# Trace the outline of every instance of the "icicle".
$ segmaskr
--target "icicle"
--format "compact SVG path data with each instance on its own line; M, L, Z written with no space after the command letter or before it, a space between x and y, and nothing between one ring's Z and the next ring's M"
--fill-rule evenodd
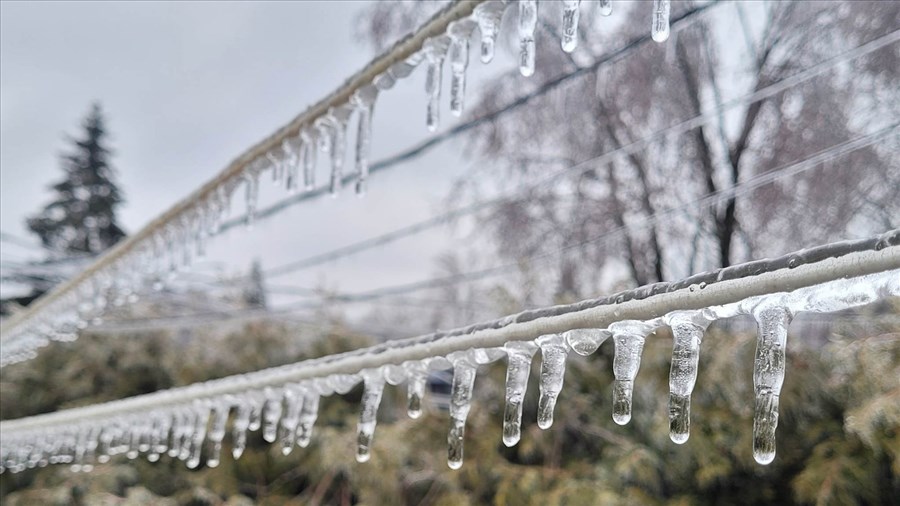
M524 396L526 391L533 357L538 348L534 343L517 341L508 343L504 347L508 356L508 360L502 437L504 445L511 447L518 443L521 435L521 422Z
M225 400L217 404L214 409L214 413L208 438L209 446L209 455L207 459L207 463L208 467L213 468L217 467L220 462L221 449L226 430L226 424L229 416L230 406Z
M190 443L190 453L186 463L187 467L193 469L199 467L203 443L205 438L210 412L209 406L201 401L197 402L195 423L189 439Z
M247 441L247 431L249 427L251 412L252 408L247 399L243 399L237 402L237 411L232 428L232 455L235 460L239 459L242 455L246 447Z
M250 403L250 415L248 425L248 431L256 431L260 429L262 425L262 413L265 403L265 394L261 397L251 394L249 399Z
M361 411L357 431L357 447L356 460L361 463L369 461L371 454L371 447L375 428L377 421L377 412L380 404L385 383L383 377L376 373L369 371L364 374L364 389L361 401Z
M320 395L311 389L307 389L303 401L302 409L299 416L299 422L297 432L297 443L300 447L304 448L308 446L311 439L313 427L317 418Z
M469 18L454 22L449 26L448 31L451 41L450 49L451 81L451 92L450 105L451 113L458 117L462 114L464 106L466 79L466 71L469 60L469 38L477 24Z
M612 13L612 0L599 0L598 5L599 13L604 16L610 16Z
M426 40L424 47L425 55L428 65L426 79L426 92L429 96L429 100L427 108L426 124L429 131L433 132L437 130L439 123L443 64L448 50L450 41L449 37L444 36L440 36Z
M255 220L256 210L258 202L259 178L259 172L256 168L251 167L246 176L245 186L246 192L246 210L247 214L246 219L246 226L251 229Z
M708 319L703 318L697 311L678 311L665 316L665 322L671 327L673 335L673 349L669 380L669 386L670 390L668 404L670 429L670 439L677 444L683 444L688 440L690 432L690 412L691 394L696 382L697 376L700 346L704 332L709 323Z
M653 16L651 30L651 35L654 41L659 42L663 42L667 40L669 35L670 0L654 0L653 9Z
M452 360L454 370L451 389L450 408L451 426L448 436L448 466L452 469L458 469L462 466L463 458L463 444L466 420L471 406L471 401L476 373L476 367L465 359Z
M422 411L422 402L426 390L428 374L427 369L427 364L421 361L413 361L404 363L408 376L407 384L408 394L408 417L415 419L420 418Z
M281 148L284 154L284 161L283 161L285 172L284 177L285 189L292 194L297 190L298 184L298 180L299 166L300 162L297 151L297 143L299 142L296 138L292 140L286 139L282 142Z
M612 335L610 331L598 329L573 329L563 334L569 346L579 355L586 356L593 354L599 347L604 342Z
M561 45L564 52L571 53L577 47L578 41L578 25L580 14L580 8L581 0L563 0L563 13L562 28Z
M610 328L612 332L615 345L613 368L615 379L613 390L613 420L620 425L626 424L631 420L633 383L639 369L647 328L643 322L626 321L613 324Z
M301 157L303 168L304 191L309 191L313 189L315 185L316 148L317 142L315 135L310 129L303 129L300 134L302 142L301 151Z
M328 112L328 117L332 127L331 131L332 137L330 144L332 167L330 185L330 194L335 197L339 192L341 188L343 177L343 167L346 149L346 131L347 125L352 109L350 106L342 106L337 108L333 108Z
M276 440L278 424L282 413L282 393L278 391L267 389L263 420L263 439L271 444Z
M478 25L481 36L481 54L480 58L483 63L489 63L494 58L496 38L499 33L502 16L506 8L505 4L499 1L490 1L478 5L474 11L474 17Z
M537 4L536 0L520 0L518 3L519 9L518 28L518 32L520 44L519 63L520 73L526 77L533 75L535 70L535 43L534 34L537 23Z
M786 308L766 306L756 308L753 313L758 325L758 337L753 376L756 401L753 430L753 458L760 464L770 464L774 458L776 449L775 432L778 422L778 410L779 398L785 372L785 349L788 328L793 316Z
M303 391L296 388L287 388L284 395L286 407L285 413L280 422L279 431L279 438L281 445L281 451L284 456L290 454L296 441L297 427L299 420L299 414L302 407L303 399Z
M276 186L281 184L284 176L284 169L283 162L278 155L270 151L266 153L265 157L271 166L272 181Z
M372 118L373 110L378 91L377 87L369 85L357 90L351 101L358 111L358 130L356 140L355 160L356 168L356 181L355 190L357 195L361 196L365 194L367 189L367 181L369 173L369 158L372 129Z
M542 429L547 429L552 425L555 405L563 385L568 348L562 335L551 334L539 337L535 341L541 350L542 360L540 378L540 395L537 418L538 426Z

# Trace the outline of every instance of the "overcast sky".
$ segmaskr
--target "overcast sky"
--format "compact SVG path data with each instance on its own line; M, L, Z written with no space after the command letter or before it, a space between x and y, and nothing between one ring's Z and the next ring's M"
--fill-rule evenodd
M23 220L50 200L47 185L61 177L57 156L66 146L65 135L80 133L79 123L94 99L103 103L120 182L127 200L119 215L126 230L135 231L225 167L229 161L331 91L373 56L371 49L354 38L354 17L365 6L363 2L95 2L5 2L0 3L0 188L0 229L30 239ZM372 179L368 197L359 200L349 193L295 208L257 226L253 231L236 230L216 242L210 256L234 269L245 269L253 257L260 257L267 266L277 265L396 228L441 210L450 180L465 166L452 143L413 163ZM434 255L448 247L446 231L438 231L279 282L306 286L326 281L348 291L419 280L432 274ZM380 97L375 113L374 159L427 139L423 67L411 77ZM264 201L284 197L284 193L264 184ZM486 72L497 72L513 61L502 56ZM7 259L24 255L5 242L2 248ZM450 122L445 99L443 127ZM477 72L469 91L477 91ZM319 181L324 180L324 164L320 164Z

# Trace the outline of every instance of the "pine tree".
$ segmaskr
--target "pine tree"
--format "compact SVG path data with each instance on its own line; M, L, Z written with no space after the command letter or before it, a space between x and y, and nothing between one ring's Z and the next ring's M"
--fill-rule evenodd
M106 133L105 122L100 105L95 103L82 124L85 136L81 139L72 139L73 150L62 155L61 163L66 178L50 187L56 194L54 200L38 214L27 220L28 228L38 235L45 246L53 250L69 253L98 253L108 248L126 235L116 222L115 210L123 201L122 195L114 180L114 171L108 161L111 152L106 146Z

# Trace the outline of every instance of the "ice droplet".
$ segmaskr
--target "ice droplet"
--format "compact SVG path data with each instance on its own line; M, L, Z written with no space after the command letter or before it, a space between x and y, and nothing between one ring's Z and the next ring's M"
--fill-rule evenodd
M580 8L581 0L563 0L563 13L562 26L561 45L564 52L571 53L577 47L578 41L578 25L580 14Z
M574 329L563 333L568 344L578 355L587 356L593 354L599 347L604 342L612 335L609 331L601 329Z
M540 394L537 418L538 426L542 429L547 429L552 426L554 411L557 399L563 385L568 349L563 335L552 334L539 337L536 341L541 350Z
M364 389L361 401L361 409L360 418L358 424L357 447L356 460L361 463L369 460L371 456L371 447L374 435L374 432L377 421L377 413L381 400L385 383L383 377L375 373L369 372L364 374Z
M537 23L537 4L536 0L520 0L518 3L519 8L518 31L520 45L519 60L519 65L520 73L526 77L533 75L535 68L535 43L534 34Z
M653 40L657 42L663 42L668 39L670 31L669 25L670 9L670 0L654 0L651 33Z
M666 316L666 323L670 325L673 333L673 348L669 380L670 391L668 405L670 429L670 439L677 444L683 444L688 440L690 432L690 410L691 394L696 382L697 377L700 346L708 321L698 317L700 313L687 311L677 311Z
M463 458L463 445L466 420L471 407L471 401L476 373L476 366L464 359L452 360L454 370L451 388L450 408L451 426L448 436L448 466L452 469L458 469L462 466Z
M451 40L449 59L451 67L451 92L450 105L451 113L458 117L462 114L464 107L466 80L466 71L469 60L469 38L477 23L469 19L462 19L451 24L448 29Z
M502 437L504 444L509 447L516 445L521 437L521 424L523 403L531 368L532 359L538 348L536 344L530 342L516 341L505 344L504 348L507 353L508 362L506 380L505 404Z
M781 307L767 307L762 305L754 310L758 328L758 336L753 375L756 403L753 430L753 458L760 464L766 465L774 460L776 448L775 433L778 422L778 403L785 372L785 352L787 333L793 315L786 309Z
M480 58L483 63L488 63L493 60L495 49L496 39L499 32L503 13L506 9L506 5L499 1L488 1L477 6L474 11L474 17L478 25L481 36L481 45Z
M602 16L608 16L612 14L612 0L599 0L598 4L599 12Z
M423 50L428 63L425 88L429 98L427 109L426 124L429 131L433 132L437 130L439 124L440 108L440 102L442 82L442 71L444 62L450 43L450 38L446 36L439 36L427 40L424 45Z

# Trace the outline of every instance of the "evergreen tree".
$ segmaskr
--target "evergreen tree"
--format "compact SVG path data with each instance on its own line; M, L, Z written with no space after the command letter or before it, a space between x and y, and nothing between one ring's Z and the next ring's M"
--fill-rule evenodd
M41 238L42 243L50 249L70 253L98 253L108 248L126 235L116 222L115 210L123 201L121 193L114 180L114 171L109 162L110 150L105 146L106 131L104 119L100 105L95 103L83 122L84 136L80 139L72 139L73 149L61 157L62 167L66 178L50 187L56 194L54 200L35 216L27 220L28 227Z

